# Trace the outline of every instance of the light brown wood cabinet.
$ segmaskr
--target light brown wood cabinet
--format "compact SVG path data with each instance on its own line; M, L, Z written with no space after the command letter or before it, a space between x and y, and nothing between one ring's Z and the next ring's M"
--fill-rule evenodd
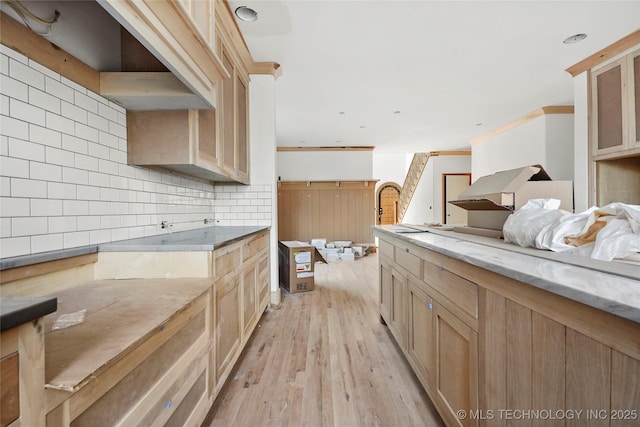
M221 119L219 125L221 129L220 135L222 156L222 166L228 176L232 176L240 182L248 180L249 172L248 107L248 93L249 77L246 71L240 64L240 60L236 58L233 51L222 41L222 37L219 37L219 52L221 52L222 63L229 72L229 77L222 80L219 84L218 98L219 102L218 107Z
M590 85L591 107L589 115L591 129L590 133L592 162L591 171L591 203L602 206L614 202L633 204L640 204L640 194L637 190L640 186L640 48L636 47L623 56L590 69Z
M544 420L544 425L581 426L637 426L640 419L640 324L610 314L421 247L402 238L375 230L379 243L380 281L380 313L447 426L507 426L523 422L537 426L541 417L560 414L566 418ZM406 310L406 341L398 332L402 309ZM394 275L396 282L403 283L404 294L393 291ZM405 298L405 303L394 302L394 298ZM463 411L465 417L459 417L457 411Z

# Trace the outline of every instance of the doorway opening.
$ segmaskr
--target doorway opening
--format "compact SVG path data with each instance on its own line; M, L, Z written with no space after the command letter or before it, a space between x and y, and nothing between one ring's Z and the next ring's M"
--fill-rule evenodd
M398 219L398 204L401 188L398 184L392 182L388 182L380 185L377 191L377 205L378 209L377 224L382 225L396 224Z
M443 196L443 224L467 224L467 211L459 207L449 203L449 201L459 200L459 195L471 185L471 173L448 173L442 174Z

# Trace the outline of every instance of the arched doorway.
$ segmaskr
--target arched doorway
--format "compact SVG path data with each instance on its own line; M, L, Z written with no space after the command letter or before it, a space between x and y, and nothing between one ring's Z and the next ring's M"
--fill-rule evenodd
M377 220L377 224L381 225L390 224L396 224L398 216L398 204L401 188L398 184L392 182L388 182L380 185L377 191L377 196L376 198L378 210Z

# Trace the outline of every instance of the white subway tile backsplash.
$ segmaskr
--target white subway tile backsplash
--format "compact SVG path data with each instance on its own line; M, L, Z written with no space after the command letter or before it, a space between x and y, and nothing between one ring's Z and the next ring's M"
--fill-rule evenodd
M64 248L71 248L89 245L90 243L90 236L89 231L79 231L81 232L63 233L63 242Z
M7 155L16 158L45 162L45 146L40 144L36 144L23 140L12 138L8 139L8 151Z
M4 45L0 44L0 54L1 54L9 58L13 58L13 59L28 65L29 58L22 54Z
M9 57L3 54L1 55L0 56L0 74L8 75L9 71Z
M57 98L62 101L73 103L74 99L74 90L70 87L50 77L45 77L45 91L49 94Z
M55 147L60 148L62 147L63 134L59 131L31 124L30 123L29 128L29 140L32 142Z
M11 178L11 195L14 197L37 198L47 198L47 182L27 179L15 178Z
M71 135L63 134L61 140L62 148L66 150L72 151L76 153L84 154L88 154L88 142L85 140Z
M29 90L29 103L33 105L56 114L61 114L61 102L59 98L40 90L30 87Z
M13 217L30 216L30 199L22 198L6 197L3 193L3 197L0 197L0 217Z
M92 113L88 113L88 119L87 123L89 126L105 132L109 130L109 121L106 119L96 114Z
M110 106L103 103L98 103L98 115L110 121L118 123L118 111Z
M103 159L109 159L109 147L99 144L100 143L88 142L88 154L96 158Z
M28 85L22 82L8 76L4 74L0 74L0 86L4 95L11 98L20 100L28 103Z
M60 81L67 86L68 86L74 90L74 97L76 91L86 95L88 91L86 88L63 76L61 76Z
M7 177L0 177L0 195L5 196L10 196L11 194L11 178Z
M125 139L127 136L126 127L121 125L114 122L109 122L109 132L114 135L115 135L120 138Z
M99 159L99 172L108 174L117 175L118 173L118 164L114 162L107 160Z
M74 97L74 103L79 107L87 111L95 114L99 114L98 111L98 101L81 92L76 90Z
M79 185L77 187L77 200L100 200L100 187Z
M10 98L9 97L4 95L0 95L0 114L3 114L8 115L9 113Z
M89 182L92 186L107 187L109 186L110 180L110 176L106 174L97 172L89 172Z
M12 237L28 236L31 235L46 234L48 229L47 224L47 217L21 217L17 218L13 218L11 222Z
M36 235L31 237L31 247L33 252L43 252L64 249L63 234L49 234L45 235Z
M63 215L63 200L43 199L31 199L30 212L31 216L56 216Z
M85 139L92 142L98 142L99 138L99 133L98 129L91 127L81 123L76 123L75 127L75 131L74 135L80 138Z
M61 76L56 72L52 70L51 70L37 62L33 60L29 59L28 64L31 68L43 74L46 81L46 78L50 78L59 81Z
M88 120L88 115L87 111L69 102L63 101L61 107L62 115L73 120L78 123L87 124Z
M117 215L105 215L100 217L100 222L102 230L103 229L110 229L117 228L121 226L121 217Z
M62 167L57 165L50 165L50 164L31 161L29 165L29 177L32 179L58 182L62 181Z
M13 137L20 139L27 140L29 139L29 126L27 122L20 120L4 115L0 115L0 131L4 136Z
M75 156L75 162L74 164L76 168L85 170L90 171L94 171L98 169L98 158L76 153ZM91 179L89 176L89 180Z
M0 176L12 177L25 178L29 178L29 163L27 160L8 157L0 157Z
M77 186L74 184L61 183L53 182L48 182L47 189L47 193L49 198L54 199L76 199L77 195Z
M21 62L14 59L10 59L9 64L9 76L26 84L32 86L41 90L44 90L44 75L40 72L31 68L26 64Z
M95 230L100 228L100 216L77 216L77 230L80 231L91 230Z
M31 253L30 237L19 237L15 238L7 238L0 240L0 257L5 258L23 255Z
M11 237L11 218L0 218L0 239L2 238L6 238Z
M1 45L0 79L0 104L2 116L0 131L0 175L0 250L13 256L191 229L205 226L201 219L215 217L219 225L269 225L271 216L271 186L214 185L163 172L127 165L126 109L35 63L28 67L18 65L27 62L26 57ZM159 224L163 219L175 224L170 230L162 230ZM22 236L12 235L14 226L17 233L29 233ZM19 69L25 70L19 77L15 75Z
M46 127L53 130L68 134L73 135L75 131L75 125L72 120L67 118L50 112L46 112Z
M89 201L81 200L63 200L63 215L68 216L76 216L89 215Z
M95 230L93 231L89 231L90 235L90 244L98 244L108 242L112 241L111 240L111 230Z
M89 172L85 170L78 169L70 167L63 167L63 181L67 183L82 184L89 184Z
M56 233L73 232L78 231L77 226L77 217L73 216L61 216L57 217L48 217L48 233Z
M75 161L74 153L70 151L62 150L57 148L51 147L47 147L45 152L46 156L46 162L52 164L74 167Z
M112 148L118 148L119 141L118 137L114 135L107 132L101 131L99 133L99 140L98 138L99 143L105 146Z

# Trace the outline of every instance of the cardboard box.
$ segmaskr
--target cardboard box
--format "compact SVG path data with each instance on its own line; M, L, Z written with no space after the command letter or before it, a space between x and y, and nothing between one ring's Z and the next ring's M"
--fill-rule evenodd
M311 240L311 244L317 248L318 250L322 250L324 249L327 242L326 238L315 238Z
M314 289L314 270L315 254L316 248L311 244L295 241L280 241L278 246L279 278L279 283L282 288L292 293L306 291L310 291Z
M468 227L502 230L504 223L510 214L524 205L529 199L548 198L560 199L561 203L560 208L568 211L573 212L573 186L572 181L553 181L541 165L534 165L506 171L502 171L482 177L476 181L460 195L459 200L449 202L468 211Z

